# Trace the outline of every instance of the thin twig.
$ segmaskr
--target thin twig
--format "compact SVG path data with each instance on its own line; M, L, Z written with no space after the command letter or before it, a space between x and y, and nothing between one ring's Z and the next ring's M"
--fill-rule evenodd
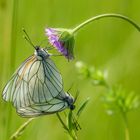
M22 136L22 134L25 129L30 123L34 118L31 118L29 119L17 129L17 130L10 138L10 140L16 140L21 134Z

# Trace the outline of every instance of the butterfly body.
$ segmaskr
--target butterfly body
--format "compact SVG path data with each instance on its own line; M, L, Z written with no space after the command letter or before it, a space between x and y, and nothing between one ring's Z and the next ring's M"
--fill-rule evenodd
M34 53L36 57L38 60L47 59L49 56L50 58L50 55L47 50L44 49L39 47L39 46L34 47L36 48Z
M15 72L10 80L5 87L3 91L3 99L6 101L10 101L16 109L19 115L23 116L24 117L34 117L47 114L50 114L64 110L65 108L69 108L71 109L73 108L74 100L71 96L64 92L63 88L63 84L61 75L53 62L50 58L51 54L49 54L47 50L44 49L37 46L35 48L35 53L22 63L20 67Z
M72 98L69 94L65 93L67 95L62 99L66 102L67 102L68 105L71 110L74 110L75 108L74 102L75 102L74 98Z

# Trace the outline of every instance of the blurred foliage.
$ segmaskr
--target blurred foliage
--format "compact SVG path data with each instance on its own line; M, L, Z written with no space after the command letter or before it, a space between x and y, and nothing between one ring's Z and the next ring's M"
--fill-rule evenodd
M28 57L33 54L34 50L30 46L22 37L22 26L26 29L30 36L34 44L40 44L41 41L45 39L44 30L46 26L61 28L70 28L90 17L103 13L120 13L127 16L140 23L139 7L140 1L138 0L121 0L109 1L89 0L83 1L67 0L69 1L61 0L45 0L35 1L31 0L27 1L11 0L0 0L0 57L1 55L0 64L0 91L2 92L3 87L17 67ZM140 44L139 40L140 34L132 27L128 23L115 19L108 18L93 23L81 30L76 36L75 49L74 51L76 60L81 60L100 69L106 68L108 71L108 81L109 85L121 84L127 93L132 90L139 95L140 91L139 85L140 81L140 71L139 73L140 65L139 61L140 59ZM75 61L69 63L62 57L52 57L62 75L64 83L64 88L67 90L73 82L76 82L80 91L80 101L90 96L91 100L87 108L80 119L80 124L84 126L78 134L80 140L90 139L91 140L124 140L123 120L119 114L110 117L104 112L104 108L100 100L94 100L102 90L102 86L98 87L98 90L83 80L78 80L76 71L74 67ZM49 116L41 117L32 122L26 131L19 139L24 140L32 139L36 140L45 139L49 139L53 140L58 139L68 140L67 135L64 134L58 120L54 114ZM0 99L0 140L7 140L26 119L20 118L11 106ZM137 111L128 112L128 117L131 139L132 140L140 140L140 135L139 131L140 127L140 110L138 107ZM17 7L15 10L15 17L13 14L15 5ZM80 105L76 103L76 107Z
M106 84L107 71L101 72L103 71L99 70L92 66L89 66L81 61L77 61L75 65L78 71L80 78L90 79L92 84L95 85L103 85L108 86Z
M115 112L121 112L126 113L133 110L138 108L140 104L140 99L138 95L133 92L128 93L123 89L119 87L120 88L113 88L103 96L103 101L107 104L105 104L107 111L108 114L110 115L114 113Z
M107 90L106 93L102 94L102 98L105 103L107 104L105 104L107 111L107 113L110 115L114 113L115 112L125 113L125 114L130 111L138 108L140 104L140 97L136 94L133 92L128 93L121 87L116 87L112 86L111 88L107 82L107 71L103 72L100 70L96 69L92 66L88 66L88 65L81 61L77 61L79 62L76 62L76 66L78 73L80 76L80 78L86 78L90 79L93 85L104 86L108 89Z
M75 63L77 64L75 65L78 71L78 74L84 78L90 79L91 80L93 85L103 86L107 89L106 93L103 93L101 97L103 102L104 102L107 114L109 115L116 114L116 111L118 114L119 112L122 117L124 121L125 127L125 131L124 136L125 134L125 140L130 140L130 136L129 131L127 113L130 111L137 109L140 105L140 97L136 94L134 92L128 93L122 88L120 87L116 87L110 86L107 82L107 75L100 70L94 70L96 69L92 66L89 66L82 62L83 61L79 61Z

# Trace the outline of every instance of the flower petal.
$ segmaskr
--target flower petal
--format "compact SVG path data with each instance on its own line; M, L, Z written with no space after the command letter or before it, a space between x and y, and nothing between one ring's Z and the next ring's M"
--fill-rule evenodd
M72 59L74 58L73 54L74 40L74 36L71 34L70 33L68 30L64 29L58 29L50 28L46 28L45 31L46 36L48 37L49 43L53 46L68 59Z

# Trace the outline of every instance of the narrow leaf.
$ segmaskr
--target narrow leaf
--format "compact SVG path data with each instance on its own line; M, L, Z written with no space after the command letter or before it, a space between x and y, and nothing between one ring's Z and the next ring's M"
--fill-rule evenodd
M82 113L86 106L89 101L90 98L87 98L80 107L77 112L77 116L80 117L81 113Z
M73 128L72 115L72 111L70 109L68 116L68 127L71 132Z

